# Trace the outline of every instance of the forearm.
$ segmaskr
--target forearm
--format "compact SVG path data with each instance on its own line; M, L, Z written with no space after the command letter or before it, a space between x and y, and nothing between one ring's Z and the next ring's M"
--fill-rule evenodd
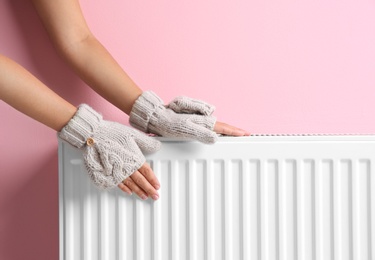
M129 114L136 99L142 94L142 90L138 87L102 45L93 35L90 35L83 40L71 46L67 49L63 49L57 45L62 56L67 62L84 81L99 94L113 104L126 113Z
M81 78L92 88L98 93L120 109L129 114L135 101L143 91L135 84L98 40L93 35L88 27L81 10L78 0L33 0L34 5L50 37L56 48L65 61L73 68L77 75Z
M13 61L0 54L0 99L4 101L14 108L49 127L59 132L63 128L76 112L76 108L56 94L21 66Z

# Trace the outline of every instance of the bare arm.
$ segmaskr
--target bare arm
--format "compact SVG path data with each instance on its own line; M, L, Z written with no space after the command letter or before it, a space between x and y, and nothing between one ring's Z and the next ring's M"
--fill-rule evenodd
M62 57L89 86L110 102L129 115L134 102L142 92L142 91L131 79L124 71L109 53L90 31L83 16L78 0L33 0L34 5L48 33L56 48Z
M53 129L59 131L65 126L77 111L76 107L64 100L45 85L25 69L21 66L8 58L4 56L0 55L0 99L4 101L16 109L23 113ZM124 184L119 184L119 187L125 192L130 193L133 191L142 198L146 198L150 196L154 199L158 198L157 190L160 185L155 175L150 167L146 163L142 167L128 178Z
M32 118L53 129L59 131L67 124L77 111L77 108L63 99L45 85L20 65L5 56L0 55L0 100L4 101L16 109ZM155 175L149 165L146 162L139 170L133 173L130 177L126 179L126 183L120 183L119 188L128 193L134 192L139 196L144 199L151 195L153 199L158 199L158 194L156 190L160 185Z
M8 58L4 56L0 55L0 99L4 101L16 109L36 120L57 131L60 131L67 123L76 112L76 108L56 94L21 66Z
M142 94L142 90L136 85L110 54L91 32L82 13L78 0L32 0L37 11L51 39L62 57L91 88L125 113L129 114L136 99ZM220 122L216 122L214 130L217 133L238 136L249 135L248 132L230 125Z

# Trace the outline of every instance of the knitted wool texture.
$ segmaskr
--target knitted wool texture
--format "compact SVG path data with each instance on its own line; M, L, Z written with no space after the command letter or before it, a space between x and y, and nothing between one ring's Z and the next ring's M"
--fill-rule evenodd
M165 106L162 100L154 93L150 91L146 91L138 98L133 106L129 119L131 125L140 130L147 133L151 133L166 137L176 137L184 139L195 139L207 144L211 144L217 142L217 135L213 130L216 120L216 118L211 115L214 111L214 107L204 102L186 97L178 97L169 104Z
M83 154L84 160L89 176L96 186L102 189L106 189L116 186L140 168L145 162L145 158L142 152L154 152L160 149L160 142L136 130L118 123L103 120L101 115L87 105L84 104L79 106L77 112L64 128L58 134L59 137L76 147L83 150Z

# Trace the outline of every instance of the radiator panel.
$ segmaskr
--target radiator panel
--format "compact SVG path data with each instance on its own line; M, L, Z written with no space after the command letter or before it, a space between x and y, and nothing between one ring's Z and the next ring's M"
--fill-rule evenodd
M116 189L104 192L96 189L87 177L80 152L61 141L59 147L60 223L60 260L86 259L111 260L115 259L154 260L183 259L266 259L294 260L301 259L373 259L375 203L374 193L375 183L374 172L375 136L282 136L266 137L256 136L240 138L221 137L216 145L204 145L197 142L185 142L163 139L162 151L146 157L161 183L160 199L155 202L151 200L143 201L134 196L129 196Z

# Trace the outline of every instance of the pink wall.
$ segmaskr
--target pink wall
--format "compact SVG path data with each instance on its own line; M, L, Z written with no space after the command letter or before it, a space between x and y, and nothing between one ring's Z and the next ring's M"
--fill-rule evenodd
M83 10L93 31L135 81L144 89L152 89L167 101L177 95L184 94L211 102L217 106L216 116L221 120L245 128L254 133L300 133L304 132L341 133L375 133L375 122L373 114L375 110L375 3L352 1L226 1L222 0L192 1L151 1L81 0ZM54 132L0 102L0 181L0 259L58 259L58 249L57 139ZM78 79L58 57L52 47L30 3L22 0L2 0L0 4L0 52L19 62L65 98L77 105L85 101L102 112L109 119L127 123L127 117L94 93Z

